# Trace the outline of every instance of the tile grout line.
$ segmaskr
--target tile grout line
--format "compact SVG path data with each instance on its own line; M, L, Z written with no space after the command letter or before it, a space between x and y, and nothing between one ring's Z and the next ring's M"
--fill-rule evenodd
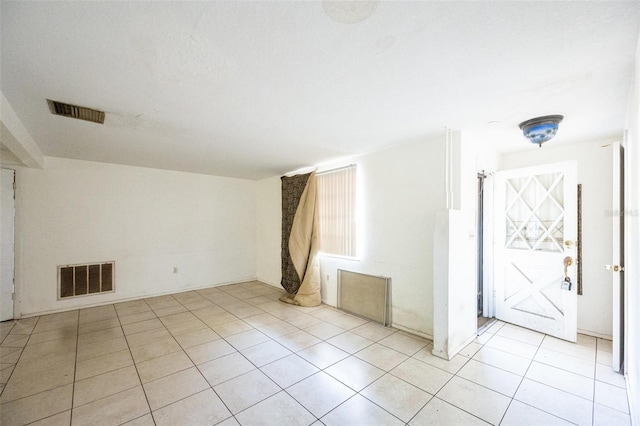
M112 304L114 310L122 331L124 339L127 345L127 349L129 350L129 355L130 355L140 383L140 387L141 387L147 403L149 410L148 414L150 414L153 422L156 424L155 419L153 416L150 404L143 385L137 365L133 356L129 342L126 335L124 331L124 327L121 323L119 314L116 308L115 304ZM154 312L143 297L142 301L153 311L155 316L155 310ZM126 421L134 420L135 419L130 419ZM138 417L143 417L142 415Z
M529 362L529 364L524 372L520 381L512 396L508 405L503 415L498 424L502 423L518 392L523 383L530 368L534 361L534 360L546 337L544 334L543 337L538 345L537 344L536 350Z

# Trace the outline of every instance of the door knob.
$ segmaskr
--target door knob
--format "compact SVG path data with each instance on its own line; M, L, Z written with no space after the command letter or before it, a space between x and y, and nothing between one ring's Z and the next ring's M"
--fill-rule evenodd
M614 272L623 272L625 268L619 265L606 265L603 267L607 270L611 270Z
M572 265L573 264L573 260L570 256L566 256L564 259L563 264L564 262L564 272L565 278L568 278L568 267Z

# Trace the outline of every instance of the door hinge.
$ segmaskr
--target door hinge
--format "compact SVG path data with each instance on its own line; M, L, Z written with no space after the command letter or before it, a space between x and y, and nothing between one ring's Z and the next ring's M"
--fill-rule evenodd
M12 300L15 301L15 293L12 293Z

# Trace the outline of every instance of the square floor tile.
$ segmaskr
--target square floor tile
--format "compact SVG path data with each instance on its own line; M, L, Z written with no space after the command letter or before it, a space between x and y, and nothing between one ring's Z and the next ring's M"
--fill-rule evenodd
M352 332L362 336L372 341L376 342L396 332L397 331L389 327L385 327L379 324L371 322L361 325L350 330Z
M80 345L77 346L77 361L79 362L111 354L125 350L128 350L127 340L123 337L115 338L82 346Z
M241 354L239 352L235 352L198 365L199 369L211 386L215 386L219 384L255 369L256 367Z
M280 392L237 414L236 417L240 424L247 425L262 425L266 426L277 425L310 425L317 419L289 395L285 392Z
M273 395L282 389L278 386L259 370L252 370L252 371L213 387L216 392L231 412L235 414Z
M173 337L169 337L160 340L131 348L131 353L135 362L139 363L175 352L183 350Z
M73 385L69 384L61 387L45 391L31 396L6 403L0 404L0 418L2 425L22 425L36 421L70 409L72 402Z
M460 377L454 377L437 393L437 397L455 406L492 424L499 424L511 401L510 398Z
M151 330L159 328L164 328L163 323L157 318L147 320L143 321L129 324L121 326L123 331L126 336Z
M345 332L345 330L332 324L324 322L317 324L304 328L304 331L322 340L328 339L338 335Z
M355 395L344 403L320 419L322 423L328 426L342 426L354 421L352 419L358 419L358 422L363 425L376 425L401 426L405 423L365 398L359 395Z
M176 335L175 339L181 346L184 349L188 348L220 339L220 336L209 328L205 326L205 328L194 331L184 334Z
M431 399L426 405L409 423L411 426L457 426L466 425L475 426L490 425L479 418L472 415L448 403L441 400L436 397Z
M624 376L620 373L614 372L611 366L596 363L596 380L603 382L625 389L626 387Z
M274 339L280 336L286 335L295 332L300 329L282 320L277 321L258 328L261 332Z
M498 333L485 344L485 346L500 350L504 352L519 356L523 358L533 359L538 349L538 346L532 345L502 336Z
M125 325L148 320L156 318L155 314L149 307L148 310L142 312L134 313L124 316L119 316L119 320L121 325Z
M356 357L351 356L327 368L325 372L332 376L356 391L360 391L383 375L386 372Z
M595 364L594 360L587 360L583 358L573 356L563 353L543 348L540 348L534 358L535 361L549 365L593 379L595 375Z
M596 349L595 345L591 346L585 346L563 340L550 336L545 336L540 348L542 348L559 352L576 357L585 359L589 361L594 361L596 354Z
M408 355L402 353L382 345L375 343L356 353L355 356L366 361L371 364L385 371L389 371L408 359Z
M538 332L514 325L510 324L504 324L495 334L499 336L505 337L538 347L542 342L545 336L544 334Z
M502 369L521 376L524 376L531 362L531 360L524 358L485 346L474 355L472 359Z
M464 356L470 358L474 356L482 347L482 345L478 343L474 342L471 342L461 350L458 354L459 355Z
M510 405L500 425L509 426L533 425L558 426L569 426L573 424L543 411L515 400L513 400Z
M385 338L380 340L378 343L410 356L414 355L416 353L421 349L426 346L427 346L427 342L409 337L405 335L399 333L395 333Z
M199 319L195 318L187 321L166 325L167 330L175 337L196 331L210 328L207 325Z
M389 372L391 374L433 395L435 395L454 375L412 358L410 358Z
M314 415L320 418L341 404L356 393L353 390L338 381L324 372L319 372L290 387L286 390L289 394Z
M630 415L608 407L596 403L594 406L594 413L593 426L631 426Z
M353 354L373 344L374 342L366 338L354 333L348 331L338 335L326 340L328 344L329 343L348 353Z
M456 375L512 398L515 393L523 378L515 374L471 359Z
M367 323L368 321L358 317L347 314L332 317L326 320L327 322L346 330L350 330L357 327Z
M164 325L164 326L168 328L170 326L186 322L191 322L198 321L197 317L192 313L187 311L187 312L176 313L174 314L161 317L160 320Z
M535 382L525 378L522 383L515 396L515 399L526 404L534 407L561 418L567 421L582 425L591 424L592 415L592 409L593 403L590 401L546 385Z
M115 394L75 408L73 409L72 418L72 425L92 425L103 424L121 424L139 417L149 412L149 407L141 386L140 386Z
M299 313L297 315L287 319L285 321L301 329L302 329L324 322L320 319L307 314Z
M603 382L595 381L595 402L601 405L617 410L626 414L630 414L626 391L623 389Z
M130 366L75 382L73 406L77 407L97 400L138 386L141 384L134 366Z
M213 390L208 389L199 393L178 401L153 412L153 417L157 426L192 425L211 425L216 424L225 419L231 417L231 414Z
M390 374L386 374L375 382L364 389L359 393L375 403L403 421L408 422L432 397L432 395Z
M142 383L147 383L170 374L192 367L194 365L187 355L183 351L178 351L137 364L137 369Z
M236 350L223 339L219 339L210 342L188 348L185 351L196 365L236 352Z
M286 388L312 375L319 371L317 367L298 356L294 354L292 354L262 367L261 370L282 388Z
M306 348L314 345L320 342L320 339L310 334L303 330L298 330L298 331L288 334L281 336L275 338L276 341L290 350L294 352L297 352Z
M168 330L163 327L144 332L138 333L126 336L126 340L131 348L142 345L154 342L163 339L172 337Z
M452 374L454 374L462 368L470 359L456 354L451 360L440 358L432 354L433 346L430 344L413 355L414 358L438 368L442 369Z
M291 352L283 346L272 340L247 348L241 351L240 352L256 366L261 367L291 354Z
M0 403L4 403L65 385L73 382L74 370L75 365L73 353L56 353L40 359L20 360L13 371L10 379L7 383L0 397Z
M589 400L593 400L594 390L594 381L592 379L554 367L544 364L539 363L534 361L527 372L525 377L538 382Z
M298 352L298 355L310 362L320 369L324 369L333 364L334 364L350 355L336 347L325 342L322 342Z
M268 313L260 314L244 318L243 320L254 327L258 328L281 321L278 318Z
M222 337L226 337L246 331L254 329L254 328L245 322L240 320L228 322L212 326L211 327L214 331Z
M270 338L259 331L254 329L249 330L228 337L227 336L225 340L233 346L237 350L241 350L270 340Z
M71 409L63 412L43 419L29 424L31 426L69 426L71 423Z
M193 367L161 378L145 384L144 389L151 410L156 410L174 402L200 392L210 387L208 383L200 373L197 368Z
M596 357L597 363L603 364L608 366L612 366L613 365L613 361L612 354L611 352L601 350L597 350L596 353Z

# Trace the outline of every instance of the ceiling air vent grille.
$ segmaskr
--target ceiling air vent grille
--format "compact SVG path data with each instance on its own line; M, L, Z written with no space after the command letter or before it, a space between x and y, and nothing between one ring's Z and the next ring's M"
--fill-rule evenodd
M88 121L96 123L103 124L105 117L105 112L85 107L60 102L47 99L50 110L52 114Z

